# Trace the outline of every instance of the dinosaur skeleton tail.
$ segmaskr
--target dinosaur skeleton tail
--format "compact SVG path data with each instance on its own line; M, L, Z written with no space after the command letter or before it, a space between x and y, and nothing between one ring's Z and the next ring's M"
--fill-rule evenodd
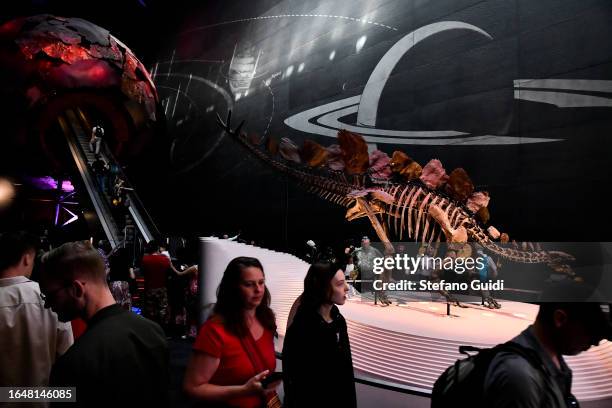
M480 226L476 225L468 228L468 233L469 237L488 251L505 259L520 263L538 264L541 263L547 264L554 261L551 255L553 253L545 251L528 251L512 248L503 247L490 239Z
M239 136L232 132L228 132L258 158L268 165L294 179L307 188L310 192L318 195L327 200L343 206L348 207L354 200L346 196L355 188L348 181L343 173L327 171L325 175L316 174L314 171L308 168L298 168L271 157L266 152L250 143L241 135ZM359 179L354 181L359 183Z

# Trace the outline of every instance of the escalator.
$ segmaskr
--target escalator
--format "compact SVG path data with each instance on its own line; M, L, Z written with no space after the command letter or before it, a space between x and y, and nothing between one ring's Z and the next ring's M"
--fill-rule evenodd
M67 140L70 152L100 222L103 231L113 249L130 246L136 242L148 242L161 239L161 235L121 167L106 144L102 143L98 157L92 153L89 146L91 131L88 121L81 110L67 110L57 118L61 128ZM101 158L112 170L108 176L115 187L111 187L108 183L103 183L94 170L94 162ZM118 193L121 194L121 205L117 204ZM116 184L118 180L122 180L120 184Z

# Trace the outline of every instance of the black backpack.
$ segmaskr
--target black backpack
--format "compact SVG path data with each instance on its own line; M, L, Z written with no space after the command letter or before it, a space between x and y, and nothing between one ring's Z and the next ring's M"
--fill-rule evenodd
M469 357L458 360L444 371L434 384L432 394L431 408L468 407L473 408L484 407L484 381L489 367L494 357L501 352L509 352L519 354L524 358L534 367L541 371L547 377L542 361L534 351L526 348L515 342L507 342L490 348L482 349L471 346L459 346L459 352Z

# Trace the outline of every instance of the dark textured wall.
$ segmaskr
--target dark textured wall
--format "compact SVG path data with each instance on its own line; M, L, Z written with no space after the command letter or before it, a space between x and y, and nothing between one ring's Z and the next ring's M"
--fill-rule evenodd
M609 162L611 118L612 5L607 0L399 1L245 1L165 2L154 0L97 4L51 1L23 3L14 10L2 6L2 21L17 16L44 12L82 17L104 27L132 48L154 75L166 107L169 135L174 141L174 168L167 168L167 179L140 180L139 191L165 231L175 234L242 231L276 246L295 245L309 238L335 240L371 232L368 223L345 224L342 210L310 195L249 157L238 145L222 137L213 120L216 112L223 116L231 106L237 120L245 119L247 132L262 136L289 137L299 143L308 138L325 145L334 143L335 128L352 126L368 137L369 143L388 153L400 148L424 164L433 157L441 159L448 171L460 166L466 168L478 188L490 191L492 223L518 240L606 240L611 218L605 214L607 190L611 174ZM388 75L379 99L360 98L371 75L387 54L410 33L417 33L413 42L400 51L396 66L387 65ZM234 53L260 57L251 83L238 100L230 87L230 62ZM368 127L358 121L357 109L377 107L376 123ZM144 175L139 160L127 166ZM425 38L419 36L427 27L437 32ZM416 132L393 138L400 131Z
M181 224L210 231L237 229L281 243L310 237L337 238L368 231L366 223L349 227L342 220L343 211L309 195L261 165L237 145L221 137L213 122L214 114L233 109L236 120L246 119L246 131L262 136L290 137L299 144L307 138L329 146L336 128L351 126L368 137L368 142L389 154L400 148L422 163L438 157L448 170L464 166L478 187L490 191L492 223L515 238L527 240L605 240L610 217L603 215L605 192L612 170L608 160L612 125L612 4L604 0L580 1L455 1L314 1L255 2L244 9L241 2L226 2L207 15L205 7L196 12L151 66L167 107L171 135L175 138L175 163L180 172L171 184L190 192ZM394 45L414 31L415 37L394 66L388 65L389 74L378 102L358 100L377 65ZM231 56L260 56L246 96L229 88ZM369 127L359 124L356 103L379 107L375 124ZM333 123L333 111L342 108L347 110ZM425 26L437 32L420 40ZM394 131L422 132L394 138ZM205 201L213 206L210 211L198 211ZM194 15L206 15L201 24ZM471 28L456 28L458 22Z

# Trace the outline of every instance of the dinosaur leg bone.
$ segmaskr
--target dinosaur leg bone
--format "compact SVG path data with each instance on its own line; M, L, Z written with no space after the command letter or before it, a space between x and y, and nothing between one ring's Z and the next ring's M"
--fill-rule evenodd
M394 247L389 240L387 234L370 203L364 198L359 197L355 199L365 212L369 219L377 235L385 247L386 252L391 253L395 253Z
M449 219L448 215L439 206L435 205L430 205L428 212L431 217L434 218L441 228L444 233L446 237L448 242L456 242L463 243L467 242L467 231L464 226L460 226L456 229L453 228Z

